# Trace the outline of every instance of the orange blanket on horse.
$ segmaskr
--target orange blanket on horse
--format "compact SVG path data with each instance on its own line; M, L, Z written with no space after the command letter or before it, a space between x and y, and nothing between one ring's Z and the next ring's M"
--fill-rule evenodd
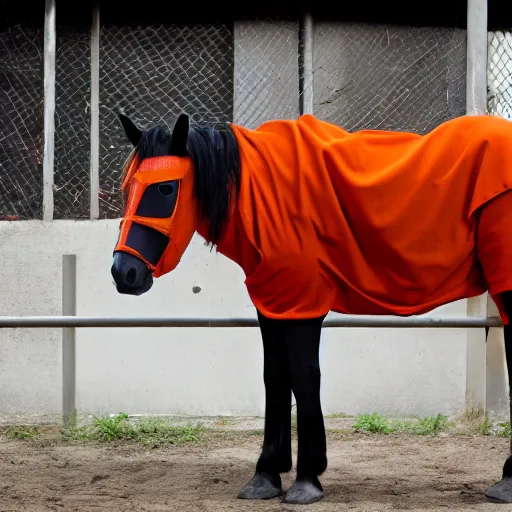
M512 260L506 273L496 262L512 243L512 225L507 238L481 248L477 243L481 206L512 187L512 123L501 118L486 116L467 116L445 122L426 135L370 130L351 133L305 114L296 121L270 121L253 130L231 124L239 145L242 170L240 196L224 238L218 245L218 250L239 264L245 272L247 289L256 307L270 318L308 318L323 315L330 310L350 314L385 314L402 315L421 314L448 302L481 294L492 284L490 294L497 294L512 286ZM487 221L487 230L492 229L492 218Z

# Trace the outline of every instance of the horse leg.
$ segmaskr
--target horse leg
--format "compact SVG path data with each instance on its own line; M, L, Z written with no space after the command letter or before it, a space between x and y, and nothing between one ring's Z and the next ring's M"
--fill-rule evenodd
M318 476L322 474L327 467L326 444L326 435L320 397L320 384L321 376L319 360L319 351L321 328L324 317L316 319L290 322L284 333L284 339L288 354L292 390L297 404L297 420L298 442L297 473L295 481L285 495L284 502L292 504L308 504L321 500L324 494Z
M488 500L497 503L512 503L512 437L510 443L509 455L504 464L502 472L502 479L487 490L485 494ZM504 327L504 341L508 375L509 385L509 421L512 421L512 324L509 324ZM512 320L512 291L503 294L503 305L508 318Z
M255 474L239 493L238 497L242 499L270 499L282 494L282 487L280 473L289 471L292 466L291 439L291 386L286 353L279 322L269 320L258 314L263 343L264 355L265 413L264 440L261 454L257 463Z

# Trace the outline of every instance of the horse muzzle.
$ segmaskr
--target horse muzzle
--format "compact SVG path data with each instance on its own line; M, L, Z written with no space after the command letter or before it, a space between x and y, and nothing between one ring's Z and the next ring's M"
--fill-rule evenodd
M112 276L118 293L123 294L138 296L143 294L150 290L153 284L153 277L151 271L145 262L133 255L122 251L115 251L113 258L113 263L111 269Z

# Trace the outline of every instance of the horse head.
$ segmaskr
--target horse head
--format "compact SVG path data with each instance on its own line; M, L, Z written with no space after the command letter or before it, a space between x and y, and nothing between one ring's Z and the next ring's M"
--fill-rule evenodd
M115 247L111 271L118 293L140 295L148 291L153 283L153 278L169 272L177 266L197 227L197 210L195 205L193 161L187 151L187 141L189 133L189 119L184 113L178 117L171 135L167 128L159 126L142 132L127 116L120 114L121 123L133 149L125 166L121 188L124 198L124 210L120 226L119 238Z

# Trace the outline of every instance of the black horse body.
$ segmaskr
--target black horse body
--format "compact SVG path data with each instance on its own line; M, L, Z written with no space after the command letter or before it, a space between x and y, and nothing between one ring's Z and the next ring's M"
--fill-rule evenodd
M278 320L266 318L258 310L258 317L263 343L265 399L265 426L263 446L254 475L238 494L241 499L269 499L282 494L280 474L290 471L292 467L291 428L292 392L296 399L298 444L296 480L283 499L286 503L307 504L323 498L323 490L318 477L327 469L326 436L320 398L320 383L319 346L323 317L307 320ZM156 156L190 156L194 166L194 190L201 221L206 225L205 238L213 247L221 237L229 222L230 204L237 197L241 176L237 142L229 127L222 130L198 127L189 127L188 118L183 115L178 119L171 135L166 128L157 127L143 133L126 116L120 116L127 137L137 150L139 160ZM114 253L112 272L119 293L138 295L149 290L152 284L152 273L144 262L131 254L119 251ZM512 503L512 454L504 463L502 479L486 491L489 500ZM512 384L512 326L505 326L505 341L509 378ZM153 244L151 229L145 229L138 244L149 246ZM505 310L512 319L512 290L504 294ZM154 211L160 208L158 198L152 203Z

